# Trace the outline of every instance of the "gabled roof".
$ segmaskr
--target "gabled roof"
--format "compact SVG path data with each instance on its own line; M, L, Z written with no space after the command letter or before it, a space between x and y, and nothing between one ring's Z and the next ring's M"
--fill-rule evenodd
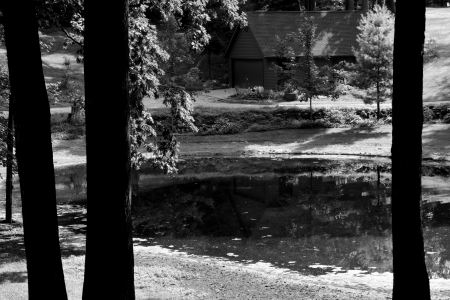
M361 11L340 11L308 12L297 12L293 11L285 12L275 12L248 12L247 17L248 25L263 53L264 57L272 57L276 56L274 51L277 41L276 35L282 39L289 33L293 32L300 28L306 17L313 17L317 26L315 44L313 50L313 56L353 56L352 47L358 48L356 37L359 32L357 28L363 12ZM227 56L240 29L236 29L225 54ZM301 55L301 49L296 49L296 54Z

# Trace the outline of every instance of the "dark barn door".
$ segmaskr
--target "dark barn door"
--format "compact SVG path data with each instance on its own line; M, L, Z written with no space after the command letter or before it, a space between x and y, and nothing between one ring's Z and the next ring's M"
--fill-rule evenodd
M248 59L235 59L233 65L233 87L247 88L257 86L264 86L264 75L263 60L261 59L254 60Z

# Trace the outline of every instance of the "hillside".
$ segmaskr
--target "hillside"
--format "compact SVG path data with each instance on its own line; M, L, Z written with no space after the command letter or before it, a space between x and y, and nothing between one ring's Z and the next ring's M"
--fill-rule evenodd
M436 40L439 57L435 60L424 65L424 102L441 101L450 101L450 8L427 8L426 39L433 38ZM84 80L83 75L84 67L75 62L75 56L76 46L72 46L67 49L63 49L63 43L64 37L62 32L56 30L56 32L44 34L41 38L53 41L53 46L49 52L44 52L42 56L44 72L47 81L52 82L57 81L64 72L63 66L64 56L69 58L72 62L71 66L72 74L77 82L82 85ZM0 63L5 59L6 51L2 44L0 47ZM104 50L107 51L107 46Z
M424 66L424 101L450 101L450 17L450 8L427 8L426 20L426 41L433 37L436 41L437 49L440 57Z

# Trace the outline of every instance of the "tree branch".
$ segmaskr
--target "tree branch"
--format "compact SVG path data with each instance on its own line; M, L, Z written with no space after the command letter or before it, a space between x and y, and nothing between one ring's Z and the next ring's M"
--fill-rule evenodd
M76 40L72 37L70 35L61 25L60 29L64 32L67 37L75 43L82 47L84 47L84 45L80 42Z

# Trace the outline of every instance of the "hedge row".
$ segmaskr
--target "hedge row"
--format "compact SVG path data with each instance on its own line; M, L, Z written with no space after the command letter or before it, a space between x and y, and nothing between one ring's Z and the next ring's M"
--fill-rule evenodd
M390 124L392 117L392 108L386 108L381 110L381 120L376 120L376 110L369 108L319 108L313 109L312 121L310 121L310 112L308 108L294 108L260 109L240 110L205 108L198 109L194 112L195 124L199 129L199 134L231 134L245 132L263 131L281 129L308 128L356 127L370 127L381 124ZM439 122L450 123L450 104L434 106L430 105L424 107L424 121L429 123L432 122ZM153 115L154 120L160 123L168 125L171 121L169 114L160 112ZM179 131L184 133L183 127Z

